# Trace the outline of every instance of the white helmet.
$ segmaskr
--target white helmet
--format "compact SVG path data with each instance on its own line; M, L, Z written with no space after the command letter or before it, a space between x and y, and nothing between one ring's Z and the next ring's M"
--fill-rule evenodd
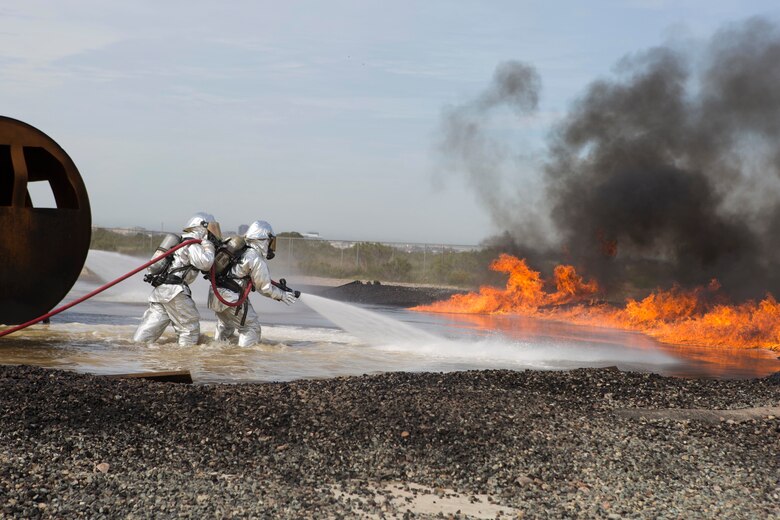
M203 212L198 212L189 219L183 229L184 232L192 235L198 238L202 238L206 235L208 224L215 221L214 216Z
M272 259L275 255L276 237L271 226L268 222L261 220L257 220L252 223L245 234L245 238L248 244L260 250L267 259Z

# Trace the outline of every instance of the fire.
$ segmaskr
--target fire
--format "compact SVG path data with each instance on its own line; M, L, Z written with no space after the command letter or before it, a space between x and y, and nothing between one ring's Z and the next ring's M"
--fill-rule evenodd
M544 285L540 273L529 268L525 260L506 254L502 254L489 265L491 270L509 274L505 290L484 286L480 288L479 292L453 296L448 300L414 308L413 310L475 314L506 314L511 313L534 315L540 307L563 304L595 294L599 289L595 281L585 283L572 266L558 265L554 274L556 291L551 293L545 292Z
M595 295L600 290L597 283L594 279L589 282L584 282L582 277L577 274L573 266L565 265L557 265L554 270L554 278L557 291L548 297L548 304L560 304L567 303Z
M493 271L507 273L509 277L505 288L481 287L479 292L453 296L448 300L412 308L419 311L477 314L517 314L545 319L639 331L671 344L719 347L760 348L780 350L780 304L769 294L760 302L750 301L735 305L724 304L716 295L720 286L715 279L708 286L687 290L675 286L668 290L658 290L640 300L628 299L622 308L595 301L600 288L595 280L585 282L572 266L560 265L555 268L552 283L545 283L540 274L529 267L525 260L503 254L489 265ZM544 290L554 284L554 290Z
M682 291L677 286L668 291L659 291L648 296L640 301L629 299L620 316L622 320L638 328L664 323L673 322L693 317L700 306L700 290Z

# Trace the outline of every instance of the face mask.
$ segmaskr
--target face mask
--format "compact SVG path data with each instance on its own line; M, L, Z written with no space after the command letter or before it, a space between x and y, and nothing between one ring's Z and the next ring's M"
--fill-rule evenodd
M266 257L269 260L275 257L276 241L276 236L272 235L269 236L270 240L268 245L268 249Z

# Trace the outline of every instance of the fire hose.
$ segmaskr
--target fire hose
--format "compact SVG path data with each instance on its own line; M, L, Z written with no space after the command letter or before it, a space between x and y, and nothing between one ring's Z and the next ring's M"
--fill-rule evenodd
M237 307L244 303L244 302L248 297L249 293L252 289L252 282L247 283L247 285L244 289L239 299L235 302L230 302L224 299L219 292L216 283L215 267L212 264L209 274L210 284L211 282L212 291L221 303L230 307Z
M0 332L0 337L2 337L18 331L51 317L79 304L134 275L177 251L182 248L197 243L201 243L201 239L188 239L170 249L161 255L156 257L137 268L110 282L69 303L27 322L6 329ZM223 304L233 307L241 305L246 299L252 287L251 283L248 284L243 293L237 302L229 302L223 299L217 290L215 276L214 267L212 266L210 273L211 285L214 293ZM294 291L286 286L286 281L282 278L279 282L271 281L272 284L281 289L288 292L294 292L298 298L300 291Z

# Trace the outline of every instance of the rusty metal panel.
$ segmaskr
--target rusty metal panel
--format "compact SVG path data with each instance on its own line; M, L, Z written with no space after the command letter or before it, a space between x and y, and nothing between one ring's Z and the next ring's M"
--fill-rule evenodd
M35 318L51 310L70 290L81 272L88 252L91 235L91 213L86 187L73 161L57 143L41 131L25 123L11 118L0 116L0 263L0 323L7 324L21 323ZM29 182L48 182L57 208L37 208L33 206L28 187Z

